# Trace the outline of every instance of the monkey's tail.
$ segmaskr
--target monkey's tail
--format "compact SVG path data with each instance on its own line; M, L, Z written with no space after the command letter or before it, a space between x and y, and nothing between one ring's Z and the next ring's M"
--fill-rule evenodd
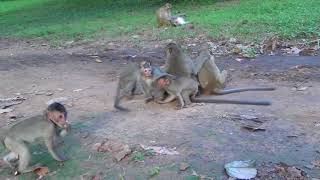
M272 91L276 89L273 87L254 87L252 88L238 88L232 89L220 90L216 90L214 93L214 94L221 95L229 94L234 93L249 91Z
M220 99L216 99L200 98L195 98L191 97L191 101L195 103L208 103L225 104L234 104L249 105L253 105L268 106L272 104L270 101L255 101L239 100L232 100Z

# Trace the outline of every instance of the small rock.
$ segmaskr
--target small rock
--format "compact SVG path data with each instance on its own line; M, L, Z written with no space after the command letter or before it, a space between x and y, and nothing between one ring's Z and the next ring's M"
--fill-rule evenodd
M73 90L73 92L79 92L83 90L84 89L77 89Z
M236 43L237 41L237 39L235 38L230 38L229 41L231 43Z
M132 38L137 39L139 38L139 35L133 35Z
M181 163L180 164L180 168L179 166L180 171L184 171L188 169L190 166L188 163L183 162Z
M103 61L99 59L95 59L95 62L100 63L104 62Z
M300 87L295 90L299 91L304 91L308 89L308 87Z
M298 54L302 51L298 48L296 47L292 47L294 48L291 48L290 53L296 55L300 55Z
M61 103L69 100L69 98L67 97L60 97L58 98L52 99L47 102L46 104L49 105L55 102Z
M8 108L6 109L0 109L0 114L8 113L14 110L9 108Z
M243 59L239 58L234 59L239 62L243 61Z
M306 168L311 170L316 166L313 165L307 165L303 166L306 167Z

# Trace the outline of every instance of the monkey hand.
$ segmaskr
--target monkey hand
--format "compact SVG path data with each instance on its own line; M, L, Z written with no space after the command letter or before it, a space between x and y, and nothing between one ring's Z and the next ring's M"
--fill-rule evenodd
M57 161L62 162L69 160L69 157L68 157L64 155L62 155L60 154L58 158L56 158Z
M121 111L126 112L130 112L130 110L126 108L119 106L114 106L115 108Z
M145 99L145 103L148 103L154 100L154 97L149 97Z

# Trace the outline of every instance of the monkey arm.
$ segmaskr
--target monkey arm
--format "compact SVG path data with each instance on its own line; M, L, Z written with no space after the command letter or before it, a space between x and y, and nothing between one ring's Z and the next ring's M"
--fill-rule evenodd
M54 159L58 161L64 161L68 160L68 158L58 153L57 154L56 147L54 145L53 139L52 135L51 137L45 139L45 143L47 147L49 152Z

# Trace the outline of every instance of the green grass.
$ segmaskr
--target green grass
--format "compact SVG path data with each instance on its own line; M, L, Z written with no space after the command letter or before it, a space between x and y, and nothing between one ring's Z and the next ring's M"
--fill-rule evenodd
M307 38L315 35L320 37L320 0L253 0L231 1L218 2L214 1L207 1L197 5L186 1L179 4L174 4L175 10L187 13L189 21L193 22L196 28L201 30L193 31L187 30L183 28L170 28L167 30L157 30L156 23L154 15L155 11L163 2L155 0L150 1L142 0L124 0L120 1L102 0L95 0L93 1L83 0L0 0L0 37L21 38L32 38L39 37L54 40L64 40L75 39L73 40L108 38L137 34L146 35L160 39L194 37L198 32L203 32L215 38L223 36L228 37L235 37L247 40L259 39L267 35L276 33L285 38Z

